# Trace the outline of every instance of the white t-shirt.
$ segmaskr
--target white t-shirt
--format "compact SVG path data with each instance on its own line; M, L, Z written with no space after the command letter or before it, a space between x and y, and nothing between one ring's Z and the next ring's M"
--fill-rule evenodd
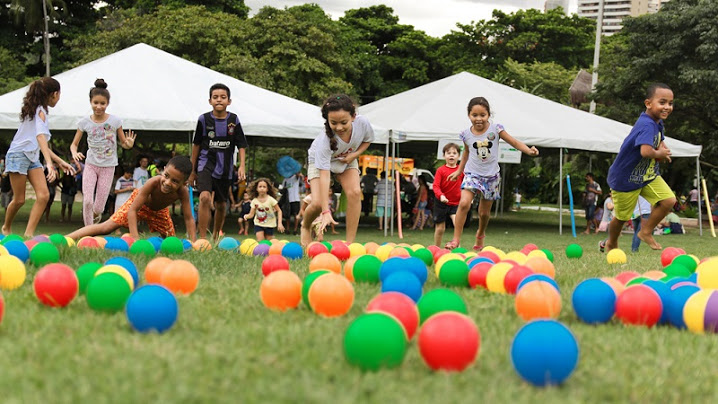
M613 211L612 209L608 209L607 205L610 203L613 204L612 199L611 197L607 197L604 202L603 207L603 213L601 221L604 222L610 222L612 219L613 215Z
M104 122L96 123L89 117L82 118L78 123L78 129L87 134L88 149L85 163L100 167L114 167L118 165L117 148L117 131L122 125L121 119L113 115L108 115L108 117Z
M49 143L51 135L48 125L48 110L39 105L36 110L34 118L31 120L26 119L22 121L8 149L8 153L15 152L21 152L25 154L30 161L35 162L39 161L40 148L37 139L38 134L44 134ZM38 114L42 111L45 115L45 120L43 121Z
M650 203L643 197L639 195L637 203L633 213L632 218L639 218L645 214L650 214L652 208Z
M296 175L284 179L283 184L283 191L289 193L287 194L289 202L300 202L300 195L301 179Z
M324 170L330 170L334 173L341 173L346 170L347 164L340 161L339 159L357 150L363 142L373 142L374 138L374 134L373 129L367 118L363 116L357 116L352 125L352 133L349 142L345 142L338 137L335 137L337 141L337 151L332 151L330 147L330 140L323 131L312 143L308 151L308 163L314 164L317 169Z
M147 170L140 167L136 167L133 173L134 187L138 189L142 187L148 180L149 178L149 174Z
M134 187L134 183L133 179L126 179L122 176L116 181L115 190L125 189ZM123 192L116 194L115 205L115 209L117 210L129 199L133 192Z
M475 175L489 177L496 175L500 170L498 161L499 155L499 146L500 132L505 130L502 124L492 123L482 135L474 135L471 131L471 127L461 132L459 136L469 150L469 157L464 170L464 175Z

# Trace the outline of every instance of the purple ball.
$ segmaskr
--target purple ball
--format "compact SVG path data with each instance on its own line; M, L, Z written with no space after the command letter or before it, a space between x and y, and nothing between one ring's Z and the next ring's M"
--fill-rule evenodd
M43 235L38 235L32 238L32 240L34 240L38 242L38 243L45 242L50 242L49 238Z
M269 254L269 250L271 246L267 244L259 244L254 248L253 252L253 256L266 256Z

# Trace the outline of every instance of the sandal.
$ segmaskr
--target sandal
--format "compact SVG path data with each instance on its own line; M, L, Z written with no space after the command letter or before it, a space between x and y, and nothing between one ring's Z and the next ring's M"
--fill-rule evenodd
M444 248L450 250L452 250L459 247L459 241L457 240L451 240L451 241L446 243Z
M483 248L483 246L479 247L478 245L474 245L473 248L474 251L481 251ZM482 240L485 238L485 235L481 236L476 236L476 239L477 241Z
M598 242L599 251L602 253L604 253L606 245L606 241L608 240L602 240Z

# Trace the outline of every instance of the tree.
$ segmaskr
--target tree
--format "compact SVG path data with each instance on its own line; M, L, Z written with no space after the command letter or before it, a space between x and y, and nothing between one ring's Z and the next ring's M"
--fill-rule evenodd
M528 64L508 59L493 77L493 81L495 81L547 99L567 105L570 103L569 88L577 72L565 68L553 62L545 63L536 62Z
M245 5L244 0L213 0L209 1L189 0L109 0L105 2L112 10L125 9L132 9L136 11L140 14L147 14L157 11L160 6L164 6L172 8L181 8L189 6L203 6L211 11L233 14L242 18L247 18L250 9Z

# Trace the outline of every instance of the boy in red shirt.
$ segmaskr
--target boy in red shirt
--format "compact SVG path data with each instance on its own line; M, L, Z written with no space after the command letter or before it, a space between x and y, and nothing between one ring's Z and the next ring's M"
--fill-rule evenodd
M458 161L460 154L460 146L454 143L447 143L443 149L443 154L446 161L445 165L437 169L432 187L435 197L434 211L435 229L434 239L437 246L442 246L442 238L444 234L446 226L446 222L450 219L453 224L461 197L461 184L463 180L463 173L460 173L458 178L454 181L448 180L449 175L455 172L458 168Z

